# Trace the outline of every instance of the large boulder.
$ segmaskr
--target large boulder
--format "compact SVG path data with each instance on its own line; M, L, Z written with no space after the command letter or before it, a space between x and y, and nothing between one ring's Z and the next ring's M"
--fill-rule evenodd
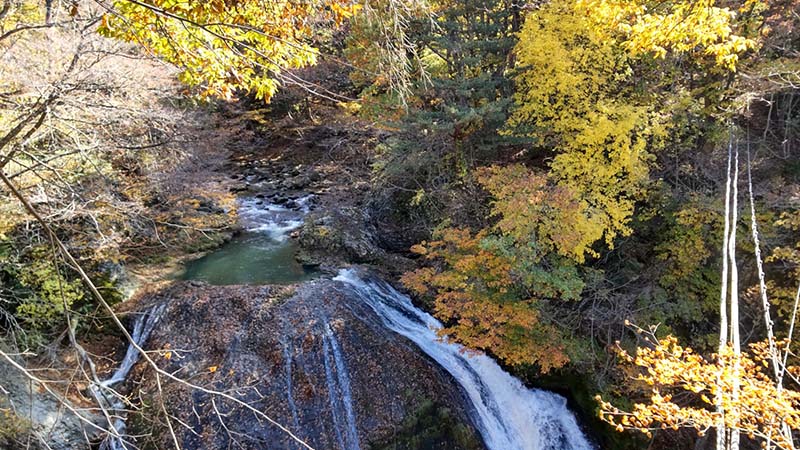
M165 312L147 344L147 348L162 350L157 362L165 369L204 387L227 392L269 416L316 449L475 449L484 448L468 415L470 405L452 377L404 338L386 329L373 311L337 281L320 280L297 287L219 287L189 283L180 283L150 297L144 305L167 304ZM288 434L241 405L162 378L162 395L151 372L143 363L134 374L144 406L142 417L129 419L132 434L150 435L150 444L156 448L172 447L172 436L163 421L143 421L145 413L157 415L160 403L183 424L173 420L173 427L182 449L244 448L249 449L301 449Z
M323 207L309 214L298 234L300 249L297 259L302 263L308 265L326 265L334 267L346 264L372 264L400 273L413 268L413 264L410 260L384 250L379 243L377 230L368 213L357 207L343 207L329 208Z

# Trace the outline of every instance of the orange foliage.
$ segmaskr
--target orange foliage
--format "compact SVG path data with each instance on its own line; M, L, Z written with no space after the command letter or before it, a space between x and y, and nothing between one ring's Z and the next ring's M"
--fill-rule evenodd
M489 350L509 364L537 363L542 372L565 365L568 360L555 328L540 321L536 298L527 298L517 288L520 284L514 275L515 258L492 251L484 244L489 232L485 230L473 235L469 230L447 228L440 233L439 240L415 246L412 250L430 260L437 260L447 264L448 269L439 271L429 267L406 273L402 279L403 283L418 294L435 296L434 314L445 322L445 326L441 331L441 335L449 335L472 349Z
M475 234L463 229L447 228L439 232L435 241L415 246L411 250L438 266L422 268L406 274L402 280L407 287L421 295L434 297L434 313L447 324L442 332L475 349L491 351L509 364L538 364L542 372L565 365L569 360L563 338L555 326L542 317L543 304L549 300L573 300L579 298L584 285L574 264L583 262L586 253L594 255L590 245L602 237L602 232L591 219L586 203L580 200L570 188L549 182L547 177L518 164L505 167L493 166L475 171L477 181L493 196L492 216L497 222Z
M576 192L564 185L548 185L547 176L534 172L522 165L516 164L505 167L494 166L480 169L476 172L479 183L490 192L495 199L492 204L493 208L493 215L500 218L496 226L499 232L520 242L525 242L533 238L543 252L554 252L582 263L586 254L597 255L590 247L602 236L602 229L593 222L587 203L580 200Z

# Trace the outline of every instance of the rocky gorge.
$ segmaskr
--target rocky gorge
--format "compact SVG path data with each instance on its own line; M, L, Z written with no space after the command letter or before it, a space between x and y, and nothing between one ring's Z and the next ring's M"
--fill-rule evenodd
M188 265L182 281L137 300L137 311L159 310L159 321L145 347L157 350L159 367L209 389L201 392L175 382L161 387L144 363L134 375L143 402L152 411L158 405L181 426L164 427L141 415L132 417L133 435L146 435L149 445L162 449L177 441L181 448L261 448L376 449L588 449L592 448L561 396L525 387L486 356L473 354L437 335L440 323L413 305L410 299L381 279L381 273L365 267L339 268L355 263L388 267L387 260L402 265L404 259L381 248L367 210L341 202L343 196L322 187L327 180L299 164L279 171L304 181L271 189L275 181L251 172L243 177L248 188L240 193L239 212L243 231L228 244ZM216 396L212 392L232 393L240 403ZM274 424L253 413L251 407L268 415ZM252 251L270 258L252 260Z
M40 434L54 437L53 448L81 448L88 435L103 450L180 448L185 449L391 449L586 450L593 448L561 396L525 387L488 356L476 355L436 334L441 325L388 282L413 264L405 254L393 250L403 238L390 236L375 217L366 186L370 164L356 149L377 137L327 126L306 129L301 138L273 137L261 152L234 152L227 167L230 191L236 194L238 225L219 247L187 261L180 270L155 283L142 282L136 294L117 308L136 346L121 337L114 363L102 365L97 385L86 386L86 394L105 399L109 414L87 413L81 421L66 415L54 422L41 413ZM102 427L112 427L117 432L103 437ZM59 408L53 402L42 405L48 411ZM345 133L350 147L341 147Z

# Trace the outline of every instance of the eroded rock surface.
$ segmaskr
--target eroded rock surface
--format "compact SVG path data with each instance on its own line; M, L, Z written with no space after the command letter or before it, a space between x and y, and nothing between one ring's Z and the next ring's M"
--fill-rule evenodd
M0 448L9 449L19 448L65 450L89 448L89 440L97 438L99 427L104 425L103 419L92 410L84 408L63 397L56 388L62 384L52 383L51 388L52 394L48 392L41 383L32 380L7 361L3 359L0 363ZM67 409L67 405L80 414L81 418ZM20 365L24 365L21 361L17 361ZM42 374L34 372L34 376Z
M469 407L453 378L415 347L413 343L385 329L375 313L336 281L320 280L293 287L220 287L181 282L149 298L145 304L168 304L163 319L146 346L151 349L170 349L169 357L158 357L159 365L195 383L232 394L268 415L316 449L363 449L372 448L415 449L463 449L483 448L467 414ZM287 434L240 405L171 382L163 389L166 408L190 428L173 423L182 449L242 448L301 449ZM140 365L138 373L146 404L155 405L158 395L152 373ZM171 446L168 430L164 426L139 432L154 432L153 444L160 449Z

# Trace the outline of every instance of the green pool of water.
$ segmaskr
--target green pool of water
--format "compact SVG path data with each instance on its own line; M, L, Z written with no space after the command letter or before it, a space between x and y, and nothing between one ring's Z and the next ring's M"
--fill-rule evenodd
M224 285L247 284L251 285L268 284L289 284L308 280L315 277L315 271L306 269L296 261L295 256L297 249L296 244L290 240L275 239L268 234L259 232L245 232L235 237L217 250L187 264L181 278L185 280L201 280L214 285Z

